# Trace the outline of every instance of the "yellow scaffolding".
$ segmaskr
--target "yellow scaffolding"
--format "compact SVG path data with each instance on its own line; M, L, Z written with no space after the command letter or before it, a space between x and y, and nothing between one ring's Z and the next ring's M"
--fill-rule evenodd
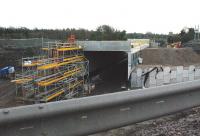
M54 77L46 80L44 81L39 81L37 84L40 86L48 86L54 83L64 79L68 77L73 76L73 75L78 73L79 71L80 73L80 68L76 68L76 69L71 70L64 73L63 76L58 77Z
M77 62L79 61L83 61L83 56L75 56L75 57L63 59L65 60L62 62L57 62L44 65L40 66L39 65L37 69L40 70L45 70L50 69L64 65Z
M63 48L56 48L57 51L68 51L77 50L81 50L83 48L79 47L67 47ZM55 48L43 48L41 49L46 51L54 49Z
M83 48L75 44L67 43L48 43L46 47L46 44L42 49L44 51L42 56L34 57L22 58L22 74L16 77L16 79L11 81L17 84L17 94L24 100L42 102L47 102L53 100L66 97L64 96L71 96L71 90L75 94L79 93L84 91L82 86L88 81L87 79L89 75L88 66L88 60L85 58L82 50Z
M46 101L49 101L59 96L65 92L65 90L63 89L47 97ZM80 81L75 83L68 87L68 90L76 87L82 84L83 82L83 80Z
M20 79L13 80L10 82L13 82L17 84L22 84L30 81L34 79L30 78L22 78Z

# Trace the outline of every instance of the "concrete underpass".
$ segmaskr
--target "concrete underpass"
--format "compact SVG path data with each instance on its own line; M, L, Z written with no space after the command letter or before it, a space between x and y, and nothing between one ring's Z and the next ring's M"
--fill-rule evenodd
M147 39L147 44L143 43L141 45L143 46L138 46L133 48L133 44L132 46L133 41L126 41L79 41L76 43L80 45L84 48L85 56L89 59L90 67L90 75L91 81L95 83L96 87L95 92L95 94L98 94L114 92L118 91L127 90L131 73L131 71L137 64L138 56L138 52L145 48L149 46L148 40Z
M127 70L128 60L128 55L126 52L120 51L86 51L85 54L86 57L89 61L90 66L89 64L90 77L91 81L95 83L96 87L95 92L95 94L99 94L111 92L121 91L121 87L125 86L127 82L128 68Z

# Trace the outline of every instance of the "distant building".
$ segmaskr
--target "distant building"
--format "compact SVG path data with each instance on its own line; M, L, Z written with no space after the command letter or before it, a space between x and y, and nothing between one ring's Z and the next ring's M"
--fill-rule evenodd
M200 40L200 36L199 25L197 26L195 26L194 31L195 31L194 40Z
M173 36L173 32L169 32L168 36L169 34L169 36Z

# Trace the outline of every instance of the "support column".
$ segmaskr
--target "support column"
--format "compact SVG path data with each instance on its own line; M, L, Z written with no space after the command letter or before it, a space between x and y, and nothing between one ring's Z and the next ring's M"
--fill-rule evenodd
M132 66L132 56L131 52L127 52L128 56L128 76L127 78L128 80L131 72Z

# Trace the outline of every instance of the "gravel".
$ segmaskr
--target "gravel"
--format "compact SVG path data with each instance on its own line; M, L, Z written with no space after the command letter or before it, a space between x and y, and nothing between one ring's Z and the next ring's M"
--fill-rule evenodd
M147 121L124 127L96 134L90 136L200 136L200 108L195 108L190 110L189 110L172 115L167 116L153 120Z

